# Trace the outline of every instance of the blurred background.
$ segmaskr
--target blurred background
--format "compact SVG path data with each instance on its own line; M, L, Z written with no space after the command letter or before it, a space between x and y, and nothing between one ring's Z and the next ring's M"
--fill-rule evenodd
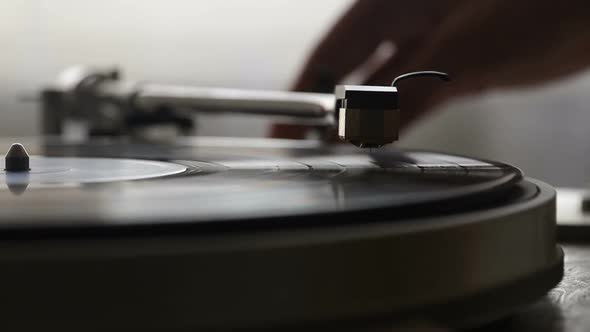
M2 53L0 57L0 136L34 135L39 133L39 112L37 103L19 101L20 97L33 94L56 77L61 70L73 65L118 66L128 79L203 86L282 90L289 89L311 50L329 27L352 2L347 0L231 0L217 1L195 0L142 1L136 0L69 1L65 0L5 0L0 3L0 40ZM590 73L583 73L566 80L527 90L493 91L485 95L453 101L403 135L399 146L461 153L513 163L523 168L527 174L560 186L582 186L590 177L590 157L586 152L590 136ZM199 121L200 135L265 136L270 122L266 119L233 116L200 116Z

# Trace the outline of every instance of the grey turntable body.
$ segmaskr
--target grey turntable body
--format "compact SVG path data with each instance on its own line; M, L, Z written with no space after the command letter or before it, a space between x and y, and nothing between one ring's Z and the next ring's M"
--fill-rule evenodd
M50 326L60 330L181 330L250 327L347 327L413 322L446 328L471 327L503 317L543 296L561 280L563 273L563 251L556 245L555 190L540 181L510 177L520 174L508 166L469 158L430 154L429 158L447 165L417 161L412 164L437 181L462 174L499 174L510 182L510 188L478 205L449 210L448 206L437 207L441 212L423 214L423 202L413 200L412 195L388 196L392 187L374 185L374 200L357 199L356 178L375 180L367 172L366 155L333 154L322 151L313 157L309 143L282 142L261 146L254 140L229 141L204 139L181 145L198 159L202 180L192 182L196 174L177 175L185 169L196 171L192 163L181 163L182 153L154 154L159 157L139 162L142 169L162 168L167 172L160 180L114 179L101 183L32 181L25 192L16 196L7 190L0 192L0 247L0 282L2 325L14 330L39 330ZM257 158L233 164L240 176L224 173L229 182L207 181L207 177L217 179L202 167L208 149L224 149L235 149ZM105 152L71 146L64 149L31 142L29 148L40 166L59 161L94 159ZM231 204L240 214L219 212L214 205L227 210L226 202L210 200L221 187L224 193L250 196ZM377 166L378 179L405 178L414 171L396 166ZM140 158L143 151L101 146L114 158ZM293 200L292 204L273 202L268 207L256 200L270 194ZM453 199L442 205L460 204L462 197L454 188L435 187ZM282 193L288 183L297 195L311 195L318 203L297 201L295 195ZM471 196L477 194L483 183L461 182ZM293 165L304 162L324 171L314 175ZM268 159L284 168L267 174ZM229 166L233 160L217 161L206 157L212 164ZM407 199L400 207L388 208L394 200ZM338 177L328 165L338 159ZM408 212L401 207L415 204L416 212ZM168 212L183 205L187 207L176 214ZM420 160L421 153L403 153ZM341 191L324 191L324 184ZM258 178L259 186L252 186L251 177ZM237 182L239 188L223 186ZM153 207L159 200L164 208ZM127 167L137 167L133 160Z

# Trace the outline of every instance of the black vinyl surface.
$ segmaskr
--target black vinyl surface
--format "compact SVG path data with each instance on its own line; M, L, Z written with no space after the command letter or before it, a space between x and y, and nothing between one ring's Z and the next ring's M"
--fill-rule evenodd
M98 142L84 145L49 141L28 143L27 149L33 156L31 168L35 170L34 159L40 164L59 164L63 170L60 182L51 181L52 174L27 184L26 189L16 194L5 185L0 192L0 227L7 230L88 228L169 227L176 225L209 227L281 227L309 223L332 223L390 221L443 213L450 214L493 206L519 195L514 187L523 177L519 170L507 164L430 152L387 150L370 151L349 147L319 147L290 142L277 146L276 142L261 140L255 144L251 141L206 140L176 143L172 145L136 144L117 142ZM184 172L141 179L92 182L92 178L84 179L86 173L69 164L78 157L90 158L118 158L161 161L173 167L183 166ZM96 159L99 169L90 172L109 173L109 161ZM67 182L68 172L78 172L72 183ZM114 167L124 167L112 162L112 172L121 172Z

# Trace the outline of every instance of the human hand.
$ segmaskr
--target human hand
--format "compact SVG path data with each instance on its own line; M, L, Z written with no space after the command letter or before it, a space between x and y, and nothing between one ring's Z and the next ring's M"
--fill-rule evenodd
M342 79L360 66L384 43L391 43L395 46L396 52L378 68L367 76L365 84L376 85L390 84L392 78L402 73L419 70L437 70L449 73L454 81L448 86L426 80L407 81L400 84L400 105L403 122L406 126L438 105L452 98L481 92L488 89L515 87L536 84L568 75L587 67L590 63L590 29L586 28L590 17L590 4L581 0L574 0L557 2L546 0L522 0L507 2L492 0L441 0L437 1L419 0L408 2L393 0L361 0L354 4L323 40L311 56L295 85L295 89L301 91L314 91L330 89ZM273 136L281 136L282 130L274 130ZM302 126L298 133L306 131Z

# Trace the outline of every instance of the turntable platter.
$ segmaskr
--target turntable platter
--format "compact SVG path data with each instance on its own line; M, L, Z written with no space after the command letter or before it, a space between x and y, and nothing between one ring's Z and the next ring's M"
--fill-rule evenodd
M347 328L352 322L417 321L444 327L469 327L503 316L540 297L560 281L563 271L563 254L555 242L555 193L549 185L522 177L520 170L502 163L432 152L387 150L368 153L352 147L325 147L314 143L273 140L197 138L166 145L106 141L72 144L49 139L23 142L32 156L29 173L0 173L0 180L7 184L0 189L0 289L2 297L3 326L21 330L51 329L66 331L92 330L189 330L246 327L324 326L334 321ZM12 141L0 144L7 149Z

